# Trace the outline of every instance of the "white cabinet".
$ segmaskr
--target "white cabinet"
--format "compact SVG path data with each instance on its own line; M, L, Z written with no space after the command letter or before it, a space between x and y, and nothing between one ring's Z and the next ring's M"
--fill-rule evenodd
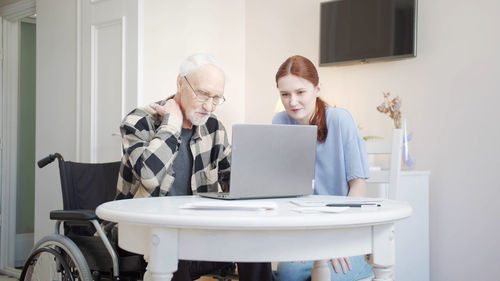
M400 181L399 192L397 200L406 201L410 204L413 209L413 214L408 218L396 223L396 252L395 281L428 281L430 277L429 268L429 171L402 171L400 175Z

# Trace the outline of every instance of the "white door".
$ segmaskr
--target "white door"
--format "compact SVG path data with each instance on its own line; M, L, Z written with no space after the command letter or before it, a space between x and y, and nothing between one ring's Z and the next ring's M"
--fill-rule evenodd
M121 158L121 139L119 135L119 125L124 115L137 106L141 84L141 49L142 39L140 35L142 31L142 1L134 0L109 0L105 1L93 0L83 0L81 9L82 29L81 53L82 73L80 128L79 134L80 150L77 154L82 162L101 162L116 161Z
M111 135L117 133L122 116L136 106L141 87L141 64L142 0L46 0L37 2L37 59L36 158L40 159L50 153L59 152L68 160L82 162L93 162L116 161L120 159L121 147L120 138ZM42 169L36 169L35 182L35 241L54 230L54 223L47 218L50 211L62 207L62 203L57 162Z

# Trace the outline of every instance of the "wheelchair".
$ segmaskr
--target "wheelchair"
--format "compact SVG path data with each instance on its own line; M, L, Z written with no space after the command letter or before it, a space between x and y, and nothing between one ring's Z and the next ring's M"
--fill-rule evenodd
M65 161L60 153L53 153L37 162L40 169L57 159L58 161L63 201L63 210L55 210L50 212L50 220L56 220L55 233L45 236L35 244L24 266L20 277L21 281L29 280L94 281L116 280L135 281L142 280L146 269L146 263L141 255L130 253L118 247L117 230L113 223L103 222L96 216L95 209L101 204L115 199L117 181L121 162L100 163L94 164ZM233 274L234 265L221 268L214 272L205 272L193 278L198 278L202 276L209 276L220 281L228 281L238 278Z

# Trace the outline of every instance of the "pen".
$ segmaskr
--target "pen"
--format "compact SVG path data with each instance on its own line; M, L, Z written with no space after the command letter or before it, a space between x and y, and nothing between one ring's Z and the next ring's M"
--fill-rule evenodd
M352 203L354 204L346 203L328 203L330 204L326 204L326 206L331 207L358 207L369 206L373 206L380 207L381 205L382 204L368 203Z

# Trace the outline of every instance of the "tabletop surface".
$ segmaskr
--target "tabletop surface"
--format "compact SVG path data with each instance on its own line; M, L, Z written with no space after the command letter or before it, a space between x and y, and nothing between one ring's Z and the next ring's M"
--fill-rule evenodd
M280 198L256 200L235 200L229 201L204 198L197 196L185 196L132 199L107 202L97 207L96 214L101 218L112 222L146 225L164 226L180 228L219 229L315 229L379 224L403 219L411 215L412 210L408 203L404 202L388 200L379 201L381 207L351 207L344 211L336 213L329 213L318 211L307 211L309 207L301 207L291 202L323 203L356 202L363 200L373 201L373 198L366 198L362 199L337 196L312 196L293 198ZM270 210L216 209L194 209L186 208L193 204L201 203L215 204L221 206L228 205L249 204L253 206L276 206Z

